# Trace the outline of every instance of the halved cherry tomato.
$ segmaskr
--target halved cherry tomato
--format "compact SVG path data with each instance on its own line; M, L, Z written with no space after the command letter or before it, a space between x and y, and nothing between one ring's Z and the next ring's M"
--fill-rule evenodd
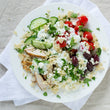
M63 43L60 43L59 41L55 42L60 45L61 49L62 48L66 47L66 41L63 41Z
M94 43L90 42L89 45L90 45L89 50L94 50L95 48Z
M71 21L65 21L65 24L68 24L69 27L73 27L74 29L74 26Z
M79 18L78 16L78 21L76 23L77 26L83 25L84 26L87 24L88 20L89 19L85 16L80 16Z
M77 26L74 27L75 33L77 35L78 35L79 27Z
M65 35L58 35L58 37L65 37Z
M92 36L91 32L84 32L83 35L83 37L88 39L89 42L93 40L93 36Z

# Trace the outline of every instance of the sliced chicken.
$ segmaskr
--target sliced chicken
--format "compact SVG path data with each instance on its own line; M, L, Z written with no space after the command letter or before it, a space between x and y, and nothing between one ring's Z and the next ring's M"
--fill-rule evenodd
M40 75L36 73L35 74L35 75L37 83L41 90L43 90L47 88L48 84L47 85L46 81L44 81L44 80L41 75Z
M33 57L37 57L46 58L46 52L42 50L36 49L36 51L33 47L29 47L25 49L25 52L29 55Z
M23 57L21 63L23 67L24 70L28 72L31 71L29 67L30 67L31 64L32 66L32 62L31 57L30 57L27 55L23 55Z

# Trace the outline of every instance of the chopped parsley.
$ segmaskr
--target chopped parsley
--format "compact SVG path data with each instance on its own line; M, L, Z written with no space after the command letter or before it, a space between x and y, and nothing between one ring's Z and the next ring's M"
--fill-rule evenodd
M57 30L56 27L54 27L51 23L49 26L48 34L53 35L53 38L57 32L55 31Z
M56 31L55 36L58 36L60 34L57 32Z
M63 7L62 9L61 7L61 11L64 11Z
M60 82L66 81L68 79L64 76L62 76L62 80Z
M66 31L70 30L71 29L67 26L64 27Z
M40 62L45 63L49 63L49 61L47 60L41 60L37 58L34 58L34 60L38 65Z
M43 95L46 96L48 95L47 92L44 92Z
M83 71L81 69L77 69L77 73L79 74L83 74Z
M100 31L100 28L96 28L96 30Z
M88 78L85 78L83 82L87 84L87 86L89 86L89 82L92 80Z
M45 13L46 17L48 18L49 17L49 13Z
M29 68L34 69L34 66L32 65L31 64Z
M54 79L58 79L56 78L60 77L60 75L57 71L57 69L54 74L55 74L54 77Z
M67 63L65 59L61 59L63 61L63 65L64 67Z
M25 79L27 79L27 76L25 76Z
M58 10L60 10L60 7L58 7Z
M21 49L22 48L15 48L16 51L21 54L22 52L23 54L24 50L27 46L25 46Z
M76 45L74 38L73 36L71 39L70 46L72 47Z
M64 11L64 9L59 7L58 6L58 10Z
M71 18L77 18L78 16L78 14L76 13L72 13L71 16Z
M62 97L59 95L55 96L60 99Z
M93 77L91 78L94 80L97 78Z
M44 74L44 70L42 68L38 67L39 74L43 75Z
M79 29L80 33L81 31L83 32L87 31L85 32L91 32L93 31L87 28L83 28L82 24L81 26L80 24Z
M100 56L102 51L101 48L97 48L96 54L99 56Z
M68 18L66 14L63 18L63 19L67 19Z

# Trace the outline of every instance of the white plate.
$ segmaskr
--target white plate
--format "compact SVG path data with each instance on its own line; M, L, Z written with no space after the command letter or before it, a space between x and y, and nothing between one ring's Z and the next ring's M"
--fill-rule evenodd
M56 3L58 4L53 4L45 6L40 7L36 9L35 9L24 17L18 25L15 30L17 32L17 36L15 35L13 35L13 37L11 41L11 48L10 52L11 60L12 67L15 75L18 80L23 87L34 96L47 101L59 103L64 102L68 102L77 100L87 95L93 91L100 83L104 77L107 71L109 63L109 58L107 53L103 52L102 51L101 59L100 57L102 64L103 62L104 69L105 67L104 71L100 72L97 72L96 76L96 80L91 82L90 85L90 87L81 88L76 91L70 92L71 93L66 93L60 92L59 94L61 97L61 99L59 99L49 91L47 97L43 96L43 91L40 90L39 87L36 87L38 91L37 91L30 86L31 80L30 82L30 77L29 75L26 81L23 76L23 72L25 72L22 68L20 61L20 59L18 57L17 53L14 49L14 45L15 43L19 43L20 39L21 36L28 30L27 25L29 25L32 19L33 20L35 18L42 16L42 17L44 16L45 18L45 13L49 10L51 11L50 15L52 15L57 16L59 11L58 12L58 7L60 7L64 9L66 14L68 10L73 10L74 12L78 12L87 15L89 20L89 24L88 22L90 28L96 35L100 43L100 46L103 47L103 46L107 48L109 47L108 42L106 38L106 36L103 30L103 28L97 20L84 10L74 5L68 4ZM97 31L96 28L99 26L101 31Z

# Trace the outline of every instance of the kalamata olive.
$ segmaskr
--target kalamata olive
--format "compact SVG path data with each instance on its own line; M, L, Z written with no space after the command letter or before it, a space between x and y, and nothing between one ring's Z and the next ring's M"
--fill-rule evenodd
M93 55L94 62L97 64L94 65L98 65L99 63L99 57L96 53L95 55ZM96 63L96 62L97 62L98 63Z
M96 53L93 57L94 58L94 62L97 62L95 61L99 62L99 57Z
M84 51L83 56L86 58L84 59L90 60L92 56L90 55L92 54L89 54L85 52Z
M69 54L72 59L72 56L76 56L76 52L79 50L76 49L72 49L69 53Z
M88 62L87 65L87 70L91 72L93 71L93 64L90 62Z
M84 70L84 74L86 75L87 74L87 70L88 69Z
M75 67L78 66L78 60L76 56L73 56L72 59L72 63Z

